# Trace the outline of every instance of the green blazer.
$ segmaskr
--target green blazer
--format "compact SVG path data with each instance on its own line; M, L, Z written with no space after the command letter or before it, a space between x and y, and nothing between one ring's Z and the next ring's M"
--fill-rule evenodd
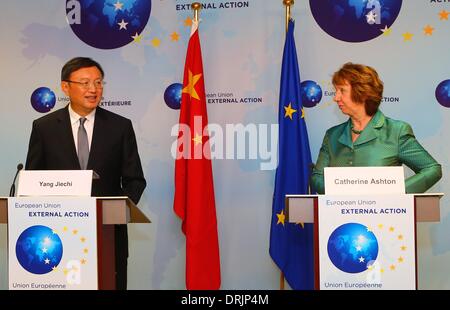
M416 139L410 125L402 121L394 120L384 116L382 112L378 110L356 141L352 143L350 127L351 120L331 128L327 130L320 151L317 162L313 170L311 179L312 189L320 194L324 194L324 167L380 166L399 166L404 164L413 170L415 174L405 180L406 193L420 193L424 192L437 182L442 176L441 166L420 144Z

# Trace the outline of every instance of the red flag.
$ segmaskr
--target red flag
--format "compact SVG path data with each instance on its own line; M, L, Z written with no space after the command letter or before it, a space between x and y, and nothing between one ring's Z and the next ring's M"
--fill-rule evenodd
M200 43L198 31L198 23L194 21L192 27L185 63L178 136L177 158L175 162L175 182L174 211L182 220L182 229L186 237L186 289L220 289L220 262L212 167L210 157L209 133L205 128L208 124L205 95L204 78Z

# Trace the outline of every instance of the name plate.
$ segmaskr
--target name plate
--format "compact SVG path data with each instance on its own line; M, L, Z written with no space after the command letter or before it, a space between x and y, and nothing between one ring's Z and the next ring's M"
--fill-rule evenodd
M93 174L93 170L22 170L19 175L17 196L91 196L91 190Z
M405 194L404 170L402 166L394 166L392 167L328 167L324 168L325 194L329 195L376 194Z

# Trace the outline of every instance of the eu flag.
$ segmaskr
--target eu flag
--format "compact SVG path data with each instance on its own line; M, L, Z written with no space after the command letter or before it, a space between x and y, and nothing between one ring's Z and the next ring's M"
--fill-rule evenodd
M294 223L288 223L285 219L286 212L285 207L285 194L308 194L309 168L312 162L300 90L300 79L294 35L294 22L289 20L283 56L280 87L279 118L278 166L276 172L272 211L270 242L270 255L281 270L292 289L314 289L313 229L312 224Z

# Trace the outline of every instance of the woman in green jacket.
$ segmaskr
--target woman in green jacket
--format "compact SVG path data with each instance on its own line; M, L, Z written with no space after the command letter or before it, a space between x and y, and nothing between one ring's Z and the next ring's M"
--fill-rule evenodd
M312 173L312 189L321 194L324 194L324 177L323 172L325 167L380 166L399 166L404 164L413 170L415 174L405 180L406 193L420 193L424 192L436 183L442 176L441 166L421 145L416 139L410 125L402 121L392 119L387 117L378 109L381 102L383 90L383 84L374 68L359 64L347 63L333 75L332 82L336 91L334 99L341 111L350 117L348 121L327 130L320 151L317 162Z

